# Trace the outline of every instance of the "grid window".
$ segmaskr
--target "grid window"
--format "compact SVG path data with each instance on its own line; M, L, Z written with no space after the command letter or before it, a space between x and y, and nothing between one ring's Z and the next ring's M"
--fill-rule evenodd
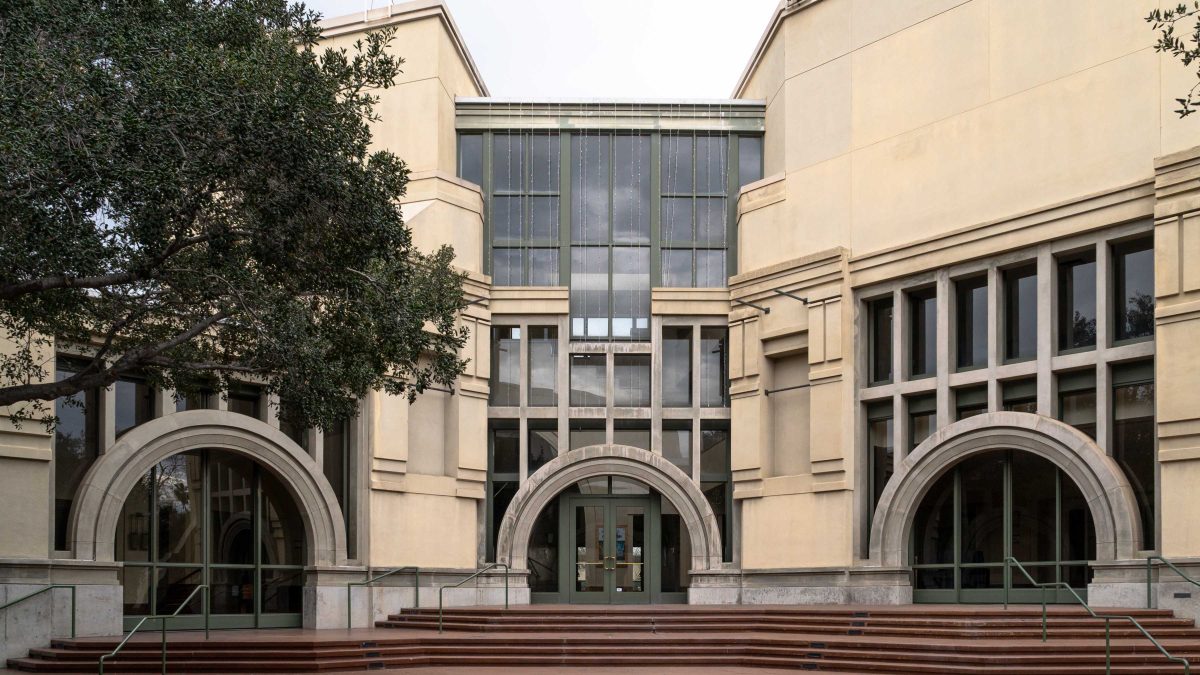
M1021 268L1009 270L1004 273L1005 303L1005 359L1012 361L1035 359L1037 346L1037 283L1036 266L1030 265Z
M1060 351L1071 351L1095 347L1097 314L1096 299L1096 265L1093 253L1088 253L1058 260L1058 347Z
M985 275L958 281L955 285L956 313L956 361L958 369L963 370L987 366L988 334L988 318L987 279Z
M534 326L529 328L528 385L529 386L529 406L556 406L558 401L557 379L558 371L558 329L554 326Z
M908 418L909 446L910 450L918 446L933 433L936 428L936 396L922 396L913 398L908 401Z
M662 343L662 406L667 407L690 407L692 403L692 327L665 326L663 330Z
M701 407L729 407L729 378L728 327L703 327L699 330L701 335L700 374L701 400Z
M491 380L490 385L490 406L520 406L520 353L521 331L520 327L510 326L497 326L492 328Z
M668 287L724 287L727 283L726 247L728 239L730 203L728 197L730 178L729 153L729 138L724 136L681 134L667 134L661 138L660 178L662 189L660 208L662 248L662 285Z
M871 497L871 508L872 514L886 485L893 474L895 457L893 419L892 407L890 403L877 403L868 406L867 416L868 458L870 465L868 474L870 483L869 490Z
M892 346L893 316L893 300L889 297L870 302L868 306L870 379L871 384L889 383L893 379Z
M498 286L511 285L556 285L560 283L558 255L560 200L559 186L560 164L559 138L557 134L532 134L502 133L492 135L491 160L492 195L488 206L489 222L492 235L492 259L493 283Z
M597 407L606 405L606 354L572 354L570 364L570 405L578 407Z
M931 288L912 292L908 294L910 314L909 334L910 340L910 373L913 378L932 376L936 370L937 336L937 302L935 289Z
M1152 239L1144 239L1113 246L1114 278L1114 335L1116 341L1134 340L1154 335L1154 310L1155 306L1153 244Z

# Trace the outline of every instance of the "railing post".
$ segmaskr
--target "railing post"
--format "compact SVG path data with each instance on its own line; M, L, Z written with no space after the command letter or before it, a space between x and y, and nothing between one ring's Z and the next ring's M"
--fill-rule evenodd
M166 633L165 626L166 622L165 618L160 619L161 639L161 675L166 675L167 672L166 667L167 660L166 645Z
M1011 579L1010 564L1007 556L1004 563L1004 608L1007 612L1009 605L1009 594L1011 583Z
M77 613L76 608L76 587L72 585L69 587L71 595L71 637L73 640L76 636L76 617Z
M415 573L414 590L414 608L419 609L420 607L420 572L419 567L414 568Z
M1111 675L1111 650L1110 627L1111 620L1109 618L1105 618L1106 657L1106 675Z
M1152 609L1152 564L1153 556L1148 556L1146 560L1146 609Z
M509 607L509 569L506 564L504 567L505 597L505 609L507 610Z
M211 587L206 585L205 592L202 599L204 604L205 637L208 642L210 635L210 611L211 613L210 603Z
M1045 643L1048 637L1048 620L1046 594L1046 586L1041 588L1042 612L1042 641Z
M347 582L347 630L352 629L352 582ZM369 568L368 570L368 578L369 576Z

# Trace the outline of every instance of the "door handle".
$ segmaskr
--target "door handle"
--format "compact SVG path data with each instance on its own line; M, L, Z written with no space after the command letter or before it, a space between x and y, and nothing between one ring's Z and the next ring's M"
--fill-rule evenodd
M607 571L611 571L616 569L617 564L616 560L616 556L608 556L604 558L604 569ZM611 560L611 566L609 565Z

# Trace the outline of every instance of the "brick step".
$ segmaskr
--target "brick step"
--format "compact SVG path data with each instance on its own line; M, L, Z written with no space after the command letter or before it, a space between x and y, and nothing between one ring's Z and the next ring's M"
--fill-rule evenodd
M947 618L960 617L1001 617L1030 616L1041 618L1042 605L1013 605L1005 609L1003 605L932 605L876 606L862 608L822 605L738 605L716 606L672 605L615 605L597 606L525 605L502 609L495 606L446 607L443 611L463 614L521 616L612 616L717 614L727 616L750 614L847 616L864 617L903 616L927 617L931 615ZM1098 612L1110 611L1137 617L1148 616L1173 617L1173 611L1166 609L1126 608L1096 608ZM1077 605L1047 605L1047 616L1087 616L1086 610ZM404 608L402 614L438 614L438 609L434 607Z

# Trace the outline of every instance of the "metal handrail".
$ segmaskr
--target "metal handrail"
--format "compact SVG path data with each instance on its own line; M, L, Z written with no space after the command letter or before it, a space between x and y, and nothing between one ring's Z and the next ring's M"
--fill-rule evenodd
M347 629L349 630L352 626L352 586L367 586L390 575L406 571L413 571L415 576L414 583L415 607L419 608L420 568L415 566L407 566L392 570L376 577L359 582L351 582L347 583Z
M1184 580L1200 588L1200 582L1192 578L1185 573L1168 560L1160 556L1153 555L1147 557L1146 571L1147 589L1147 609L1153 608L1152 577L1152 561L1157 560L1163 563Z
M1112 619L1124 619L1131 623L1170 661L1183 664L1185 675L1190 675L1190 662L1185 658L1171 655L1156 638L1152 635L1132 616L1115 614L1097 614L1070 585L1064 582L1037 582L1019 561L1012 557L1005 557L1005 576L1011 579L1009 565L1015 565L1033 586L1041 589L1042 601L1042 641L1047 642L1047 607L1045 591L1049 588L1065 588L1091 617L1105 620L1106 658L1106 675L1111 674L1111 644L1110 627ZM1005 584L1005 609L1008 609L1008 598L1011 582Z
M185 608L198 591L209 588L208 584L201 584L196 586L171 615L151 615L143 617L113 651L100 657L98 675L104 675L105 660L116 656L136 633L148 620L155 619L160 620L161 628L161 675L167 675L166 625L167 619L174 618ZM205 634L205 640L209 639L210 630L209 609L209 595L207 591L202 597Z
M30 594L17 599L0 606L0 612L23 601L49 591L56 588L66 588L70 589L71 603L71 639L76 637L76 585L55 584L51 584Z
M493 563L454 584L439 588L439 596L438 629L439 633L443 632L443 591L449 588L454 588L459 587L468 581L477 577L494 568L501 567L505 569L504 579L505 585L505 609L509 608L509 585L508 581L511 570L507 564L501 563Z

